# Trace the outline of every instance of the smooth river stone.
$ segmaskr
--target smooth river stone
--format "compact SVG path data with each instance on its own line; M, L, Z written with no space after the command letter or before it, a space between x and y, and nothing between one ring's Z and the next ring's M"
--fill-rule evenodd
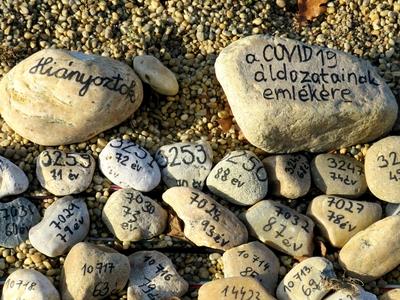
M265 245L257 241L253 241L230 249L225 252L222 257L224 278L242 276L251 276L258 280L271 295L275 293L280 265L279 260L275 254Z
M294 154L289 154L285 155L275 155L267 157L262 161L267 172L268 178L269 191L272 195L291 199L295 199L303 196L307 194L311 185L311 179L310 166L308 160L304 155Z
M233 247L243 244L247 242L248 234L246 227L236 216L233 212L223 206L209 196L195 189L187 187L172 187L162 194L162 199L176 212L178 216L185 224L184 229L184 233L186 237L198 246L206 246L216 249L227 250Z
M60 284L60 292L63 300L83 300L106 299L113 292L122 290L125 286L129 278L130 268L128 257L119 253L114 249L101 245L95 245L90 243L82 242L75 245L66 256L61 275Z
M104 206L102 214L102 218L108 229L121 241L138 241L144 239L149 239L160 234L164 231L167 221L168 214L157 202L133 189L122 189L113 193L109 198Z
M389 136L373 144L368 150L365 157L365 169L366 179L369 189L375 196L381 200L393 203L400 203L400 186L399 182L400 178L400 136Z
M268 181L266 171L262 163L252 151L241 150L231 152L215 165L207 178L206 182L207 186L211 192L237 205L252 205L265 197L268 190Z
M309 217L305 216L286 206L271 200L264 200L259 202L247 210L243 215L243 219L247 226L250 234L269 246L283 252L296 257L311 256L313 252L313 233L314 223Z
M400 216L395 215L385 218L371 225L364 230L353 236L344 246L339 253L339 264L345 269L349 276L355 277L365 281L370 281L379 278L392 270L400 264Z
M60 296L58 292L50 280L45 276L41 273L35 270L29 269L18 269L10 274L5 281L2 293L2 300L60 300Z
M379 300L399 300L400 298L400 290L399 288L397 289L393 289L389 291L388 291L381 296L380 295Z
M99 167L103 174L113 183L123 188L133 188L138 191L147 192L153 190L159 183L161 179L161 175L160 170L156 162L148 151L141 146L129 140L115 139L108 143L99 155Z
M94 158L89 154L71 153L67 153L57 150L50 149L41 152L36 161L36 174L38 180L43 187L51 193L57 196L61 196L80 193L86 190L89 186L93 177L95 166Z
M0 157L0 198L10 195L15 195L20 194L27 190L29 183L28 177L26 175L21 169L9 160L1 156Z
M187 186L199 189L201 190L207 177L211 170L213 154L210 145L206 142L199 142L193 143L187 143L189 142L171 144L162 146L156 153L155 158L161 170L163 182L169 187L178 186Z
M271 296L263 286L256 279L249 277L231 277L222 279L214 280L206 283L201 286L198 292L198 300L238 300L242 298L252 300L277 300L272 296Z
M371 141L390 131L397 118L398 105L389 87L369 62L343 52L318 46L308 46L298 41L276 36L254 35L233 42L220 53L215 64L216 75L226 95L234 116L244 135L250 143L270 153L285 153L302 151L321 152Z
M142 300L165 299L169 299L173 297L180 297L188 291L189 285L179 274L176 270L171 260L166 256L160 252L156 251L138 251L128 257L129 259L131 270L129 278L129 287L133 289L133 294L135 297L127 300Z
M285 276L278 286L277 291L277 298L280 300L297 300L301 299L314 300L320 300L330 291L329 282L330 279L335 279L336 277L332 263L328 260L322 257L312 257L302 261L291 269Z
M386 216L399 215L400 215L400 204L388 203L385 209L385 212Z
M311 203L309 204L307 213L314 221L317 226L321 231L324 237L328 239L333 246L340 248L344 246L349 239L357 233L363 230L381 218L382 214L382 207L377 203L351 200L334 196L322 195L313 199Z
M62 145L86 141L103 131L118 125L132 115L139 107L143 98L143 90L141 81L134 71L126 64L106 57L58 49L43 49L20 62L5 75L0 83L0 100L1 114L9 126L24 138L41 145Z
M64 254L74 245L83 240L88 234L90 227L90 222L89 213L85 202L83 198L74 198L71 196L66 196L57 200L46 209L42 220L35 226L30 229L29 234L29 239L33 247L47 256L54 257Z
M8 248L13 248L28 239L28 233L30 228L39 222L40 218L39 212L35 205L27 199L22 197L19 197L10 202L4 203L0 203L0 246Z
M342 289L327 297L323 299L326 300L378 300L378 298L374 294L367 292L361 287L357 285L351 285L350 288Z
M156 57L149 55L142 55L140 56L136 56L133 61L133 65L134 69L140 77L142 81L150 85L152 89L159 93L163 95L172 96L177 95L179 88L178 82L173 72L163 65Z
M367 189L367 185L364 172L364 165L353 157L335 154L319 154L311 161L311 173L314 184L325 194L354 198L358 197L365 193Z

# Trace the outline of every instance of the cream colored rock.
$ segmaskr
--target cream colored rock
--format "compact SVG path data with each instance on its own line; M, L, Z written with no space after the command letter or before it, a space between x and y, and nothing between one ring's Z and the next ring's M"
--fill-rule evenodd
M9 160L5 158L0 156L0 198L11 195L16 195L22 193L28 189L29 183L28 177L26 175L21 169Z
M367 292L361 287L357 285L352 285L348 288L342 289L327 297L323 299L326 300L378 300L378 298L374 294Z
M171 260L166 256L160 252L156 251L139 251L129 256L129 260L131 268L129 279L129 287L133 290L129 292L135 296L134 300L170 299L173 297L179 297L183 295L188 291L189 285L179 274L176 270Z
M52 49L43 49L17 64L0 82L0 100L1 114L9 126L19 134L35 143L42 145L61 145L85 141L103 131L119 124L133 114L141 104L143 96L142 84L139 78L131 68L122 62L105 57L64 50Z
M380 295L379 300L399 300L400 298L400 289L394 289L384 293L381 297Z
M130 271L129 259L115 250L106 246L90 244L91 243L82 242L75 245L70 251L65 259L61 275L60 284L60 293L63 300L83 300L106 299L113 292L121 290L127 283Z
M255 35L242 38L232 43L219 54L215 64L216 75L226 95L236 121L249 142L269 153L283 153L303 151L321 152L373 140L390 131L397 118L398 107L395 98L387 85L369 62L343 52L318 46L309 46L295 40L267 35Z
M142 80L144 82L150 85L152 89L163 95L172 96L176 95L178 93L179 87L177 80L175 76L172 71L165 67L156 57L149 55L143 55L139 56L136 56L133 61L133 65L134 69Z
M5 281L2 293L1 300L60 300L60 296L58 292L50 280L45 276L41 273L35 270L29 269L18 269L10 274Z
M94 158L90 154L68 153L58 150L49 149L41 152L36 161L36 175L38 180L42 186L51 193L58 196L61 196L80 193L86 190L89 186L93 177L95 166Z
M245 225L229 210L207 195L195 189L186 187L172 187L163 193L162 197L165 202L172 207L179 217L185 223L184 232L186 237L198 246L205 246L217 249L226 250L239 245L243 244L247 242L248 234Z
M223 266L223 270L225 278L232 277L243 276L241 277L248 276L253 277L258 280L271 295L275 293L280 265L279 260L275 254L265 245L257 241L255 241L238 246L225 251L222 257Z
M302 299L313 300L320 300L330 291L329 280L336 278L332 263L328 260L322 257L313 257L304 260L295 266L288 272L280 283L277 289L277 298L280 300L298 300Z
M229 277L231 278L226 278L212 281L204 284L201 286L198 292L198 300L239 300L243 294L243 299L256 300L277 300L272 296L271 296L257 280L253 278L249 277Z
M167 221L167 212L155 201L133 189L121 189L112 194L107 201L103 209L102 216L103 221L111 232L121 241L138 241L144 239L149 239L160 234L164 231Z
M295 199L303 196L308 193L311 185L311 176L309 163L307 159L304 155L295 154L289 155L275 155L267 157L262 161L267 172L268 176L269 191L272 195L291 199Z
M364 230L358 233L349 240L341 250L339 254L339 263L346 271L349 276L355 277L365 281L370 281L379 278L389 272L400 264L400 216L394 215L383 219L373 224Z
M311 256L313 252L313 233L314 223L309 217L305 216L286 206L271 200L263 200L250 207L243 215L243 219L248 228L250 234L269 246L283 252L296 257L307 256Z
M312 218L321 231L324 237L328 239L334 247L342 248L348 240L358 232L363 230L381 218L382 214L382 207L377 203L351 200L334 196L322 195L313 199L309 205L307 214Z
M366 179L369 189L375 196L381 200L393 203L400 203L400 186L399 182L400 178L400 136L389 136L373 144L368 150L365 157L365 169Z

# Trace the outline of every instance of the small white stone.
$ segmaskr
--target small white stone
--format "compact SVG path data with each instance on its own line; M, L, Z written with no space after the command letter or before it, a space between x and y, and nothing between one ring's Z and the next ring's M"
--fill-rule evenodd
M6 158L0 156L0 198L10 195L15 195L20 194L27 190L29 183L28 179L24 172L17 166Z
M161 179L161 175L160 170L156 162L147 150L135 143L127 140L115 139L108 143L99 156L99 167L103 174L113 183L123 188L132 188L139 191L146 192L150 191L158 185Z

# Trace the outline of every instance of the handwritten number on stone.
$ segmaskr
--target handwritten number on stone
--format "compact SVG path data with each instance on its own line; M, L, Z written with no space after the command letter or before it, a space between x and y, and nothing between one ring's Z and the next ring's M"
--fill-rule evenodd
M205 151L203 146L201 145L196 145L195 147L197 151L197 152L202 153L203 157L201 161L199 158L200 157L196 157L197 162L200 164L202 164L206 162L206 159L207 155Z
M185 146L181 146L180 149L182 153L186 153L190 156L190 160L188 161L187 161L184 156L182 160L183 162L183 163L187 164L191 164L193 163L195 158L193 154L190 150L186 150L186 148L190 147L190 145L183 145Z
M62 157L62 152L57 150L58 151L54 151L54 155L56 156L54 163L54 166L64 166L64 164L60 161Z
M114 140L110 143L110 147L115 148L122 148L120 147L124 144L123 143L122 139L117 139L115 140Z
M48 159L45 163L45 161L42 162L43 166L47 167L51 165L52 163L52 161L51 156L50 156L48 151L44 151L43 154L43 156L47 157Z
M77 161L74 155L69 153L67 153L66 156L66 164L69 166L75 166L77 163ZM68 162L68 159L71 159L72 161L73 162Z
M177 166L182 164L180 162L176 162L178 155L178 151L177 147L171 147L168 152L171 153L173 150L174 152L174 156L171 162L170 166L172 167L173 166Z
M383 163L377 167L384 168L388 167L389 163L388 160L385 159L384 155L379 155L377 158L378 163L380 161Z

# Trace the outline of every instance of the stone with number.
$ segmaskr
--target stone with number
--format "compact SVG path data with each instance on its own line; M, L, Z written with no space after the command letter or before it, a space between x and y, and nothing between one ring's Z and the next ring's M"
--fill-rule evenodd
M349 287L348 288L344 288L337 291L333 294L323 299L326 300L377 300L379 299L375 295L364 290L361 286L357 285L349 285Z
M237 205L252 205L265 197L268 190L268 184L267 173L262 163L252 151L240 150L231 152L215 165L207 178L206 183L211 192Z
M178 82L173 72L163 65L156 57L149 55L142 55L134 57L133 63L134 69L142 80L144 82L150 85L152 89L159 93L163 95L172 96L177 95L179 88Z
M313 199L309 205L307 214L312 218L317 226L321 231L323 236L328 239L333 246L339 248L343 247L350 238L367 227L380 219L382 215L382 207L377 203L351 200L334 196L322 195Z
M378 299L380 300L396 300L400 299L400 288L396 288L398 289L393 289L386 292Z
M364 165L353 157L336 154L319 154L311 161L311 171L313 182L324 194L335 195L346 197L355 198L360 196L366 192L367 188L364 171Z
M280 265L279 260L275 254L265 245L257 241L255 241L238 246L225 251L222 257L223 270L225 278L231 277L242 276L242 277L249 276L256 278L270 294L274 294L277 283L278 276Z
M66 153L62 151L53 149L42 151L36 161L36 175L38 180L42 186L51 193L58 196L61 196L80 193L86 190L90 184L95 170L95 163L94 159L90 154L70 153Z
M206 142L199 141L195 143L187 143L189 142L171 144L162 146L156 153L155 158L160 167L163 181L168 187L179 186L186 186L196 188L201 190L207 177L211 170L213 154L210 145Z
M138 191L147 192L153 190L159 183L161 179L161 175L160 170L156 162L149 152L141 146L129 140L115 139L108 143L99 156L99 167L103 174L113 183L123 188L133 188Z
M302 151L319 152L336 149L374 140L391 130L397 118L398 106L395 98L389 87L369 62L337 50L316 46L306 45L299 41L276 36L260 35L252 35L241 39L232 43L220 53L215 63L216 76L224 91L236 121L248 141L255 146L269 153L290 153Z
M41 273L35 270L29 269L17 269L8 276L4 284L2 295L2 300L26 300L30 299L35 300L60 300L60 296L58 292L50 280L45 276Z
M31 227L38 223L40 219L40 215L38 210L34 204L27 199L22 197L20 197L6 203L0 203L0 246L8 248L12 248L27 240L28 238L28 233Z
M144 239L149 239L158 235L164 231L167 221L168 214L157 202L139 192L129 188L130 189L122 189L115 192L108 199L103 209L102 216L103 221L111 232L121 241L138 241Z
M83 240L88 234L90 227L90 222L89 213L85 202L83 198L74 198L71 196L65 196L65 197L58 199L45 210L43 219L29 230L29 239L33 247L47 256L54 257L64 254L74 245Z
M131 292L136 296L136 300L169 299L173 297L181 297L188 291L189 285L179 274L175 268L171 260L165 255L157 251L138 251L128 257L129 259L131 269L128 287L134 290Z
M216 249L227 250L233 247L243 244L247 242L248 234L246 227L236 216L233 212L223 206L209 196L195 189L187 187L172 187L162 194L162 199L176 212L178 216L185 224L184 229L184 233L186 237L198 246L206 246Z
M388 203L385 209L385 212L386 216L399 215L400 215L400 203L397 204L393 203Z
M26 175L21 169L9 160L5 158L0 156L0 198L11 195L15 195L20 194L27 190L29 183L28 177Z
M3 77L0 83L0 99L1 115L8 125L20 135L36 144L51 146L83 142L95 136L101 132L119 124L132 115L139 107L143 98L143 90L141 81L134 71L127 65L122 62L105 57L79 52L56 49L43 49L20 62Z
M381 277L395 268L400 264L400 240L399 236L400 220L400 216L396 215L387 217L372 224L364 230L359 232L350 239L344 246L339 253L339 263L349 276L355 277L367 282Z
M101 245L96 245L85 242L80 242L73 247L66 257L61 274L60 285L60 293L63 300L84 300L107 299L111 293L121 291L125 286L128 280L130 272L130 267L128 257L111 248Z
M221 279L211 281L206 283L201 286L198 292L198 300L207 300L211 299L216 300L237 300L242 298L245 299L258 300L276 300L273 296L269 294L267 290L263 287L259 281L254 278L248 277L231 277L227 278Z
M268 178L269 191L272 195L291 199L295 199L303 196L307 194L311 185L311 179L309 162L304 155L296 154L288 154L286 155L275 155L267 157L262 161L267 172Z
M330 291L331 287L328 282L336 277L332 263L328 260L322 257L311 257L300 262L290 270L279 284L276 292L278 300L297 300L301 299L314 300L320 300Z
M399 182L400 178L400 136L389 136L374 143L368 150L365 157L365 171L367 184L371 192L379 199L387 202L396 203L400 203L400 186Z
M313 252L313 234L314 222L308 217L290 208L275 201L269 200L263 200L250 207L243 215L243 219L248 229L250 234L269 246L283 252L296 257L307 256L311 256Z

